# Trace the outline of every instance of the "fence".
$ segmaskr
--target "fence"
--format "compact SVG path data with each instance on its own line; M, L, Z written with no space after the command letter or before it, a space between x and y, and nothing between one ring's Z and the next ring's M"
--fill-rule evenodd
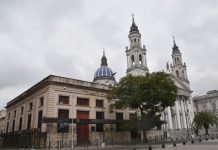
M5 133L0 135L0 136L2 140L2 146L12 147L27 148L32 148L30 147L39 148L45 148L46 146L46 133L38 132L31 134L31 132L27 131L22 131L24 132L19 132Z

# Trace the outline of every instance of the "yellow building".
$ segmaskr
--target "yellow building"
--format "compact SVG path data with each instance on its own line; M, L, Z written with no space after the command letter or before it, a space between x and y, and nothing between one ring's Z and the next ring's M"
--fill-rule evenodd
M53 147L58 146L58 141L63 141L63 145L68 146L72 144L72 138L75 144L99 144L103 142L112 142L115 144L126 143L130 141L130 133L120 131L116 120L128 120L130 115L135 113L135 111L125 110L116 110L112 113L109 109L109 102L105 97L109 89L109 86L115 82L114 74L111 69L107 67L107 60L104 54L102 60L101 67L97 69L94 79L94 82L89 82L58 76L50 75L11 101L7 103L6 128L6 133L17 133L20 137L24 147L28 147L31 143L35 143L35 145L49 145L49 141ZM24 141L24 135L30 135L34 132L35 141L30 141L29 144ZM74 119L73 130L72 129L72 117ZM86 120L85 124L81 123ZM41 137L38 136L40 132Z

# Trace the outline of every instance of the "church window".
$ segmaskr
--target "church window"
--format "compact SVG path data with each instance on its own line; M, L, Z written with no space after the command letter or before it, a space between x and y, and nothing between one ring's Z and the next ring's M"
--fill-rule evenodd
M77 105L84 106L89 106L89 99L85 98L77 98Z
M132 65L133 67L135 63L134 59L134 55L132 55L131 58Z
M139 43L139 38L138 41Z
M136 39L134 39L134 42L136 42Z
M69 96L64 96L60 95L59 98L59 104L69 104Z
M14 110L14 116L13 116L15 119L16 115L16 110Z
M184 71L182 69L182 74L184 78Z
M22 115L24 111L24 106L22 106L20 111L20 115Z
M43 106L44 102L44 97L40 97L39 102L39 106Z
M202 106L203 111L207 111L207 106L208 105L204 104Z
M31 111L33 107L33 103L31 101L29 104L29 111Z
M133 40L131 40L131 43L133 43Z
M8 114L8 121L10 118L10 111Z
M96 112L96 119L104 119L104 112ZM102 132L103 130L103 124L96 124L96 132Z
M175 57L175 64L177 62Z
M22 130L22 119L23 121L22 116L19 121L19 131Z
M31 128L31 121L32 115L30 113L28 116L27 127L27 129L30 130Z
M60 121L62 122L58 122L57 128L57 132L60 133L60 132L64 133L69 132L69 127L68 123L63 120L65 120L69 119L69 110L65 109L58 109L58 119L62 120Z
M139 64L142 64L142 56L143 55L139 54Z
M179 77L179 71L177 69L176 72L177 77Z
M12 127L12 132L16 131L15 130L15 120L13 120Z
M123 120L123 113L121 113L117 112L116 115L116 120ZM116 123L116 131L122 131L121 126L122 125L118 123L117 125Z
M214 113L216 110L216 103L212 103L212 109Z
M179 57L177 57L177 62L179 62Z
M96 100L96 107L103 107L103 100Z

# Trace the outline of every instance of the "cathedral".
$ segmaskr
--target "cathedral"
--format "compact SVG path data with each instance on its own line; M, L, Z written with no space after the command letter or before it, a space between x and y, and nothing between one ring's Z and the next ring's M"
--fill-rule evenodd
M116 82L115 78L115 74L109 66L105 53L103 53L100 66L95 72L93 81L85 81L69 78L54 75L50 75L39 82L7 103L6 109L5 126L6 137L8 141L13 140L14 145L19 146L40 145L49 146L58 147L58 141L62 141L62 145L77 145L85 143L94 144L104 143L125 144L129 143L133 137L132 133L120 130L120 123L124 120L128 120L135 115L136 110L128 109L110 111L109 104L106 95L112 85ZM187 74L186 65L182 60L182 54L173 38L172 57L172 64L167 65L167 71L178 88L178 95L174 107L169 107L162 113L162 119L168 122L162 126L162 129L168 133L168 137L176 136L176 132L186 132L189 136L193 133L189 130L194 116L191 98L191 91ZM144 45L141 44L141 35L133 17L128 37L130 45L126 48L125 52L127 57L127 67L126 74L130 74L135 76L146 75L149 71L146 57L147 51ZM16 136L21 141L16 142ZM12 137L10 132L17 135Z

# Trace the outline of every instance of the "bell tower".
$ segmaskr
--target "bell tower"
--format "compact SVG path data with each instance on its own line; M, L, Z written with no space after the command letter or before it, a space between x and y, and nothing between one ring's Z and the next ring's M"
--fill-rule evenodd
M145 45L141 46L141 35L139 32L138 27L135 23L134 19L134 15L132 13L132 24L130 28L129 34L128 36L130 44L130 48L126 47L126 51L127 61L127 74L131 74L135 76L142 75L146 75L146 73L148 73L147 63L146 56L146 50Z
M176 44L174 36L173 38L173 42L172 53L171 57L172 55L173 64L171 64L171 69L173 74L178 78L182 80L187 83L189 83L187 75L186 66L185 62L184 64L182 60L182 55L177 45Z

